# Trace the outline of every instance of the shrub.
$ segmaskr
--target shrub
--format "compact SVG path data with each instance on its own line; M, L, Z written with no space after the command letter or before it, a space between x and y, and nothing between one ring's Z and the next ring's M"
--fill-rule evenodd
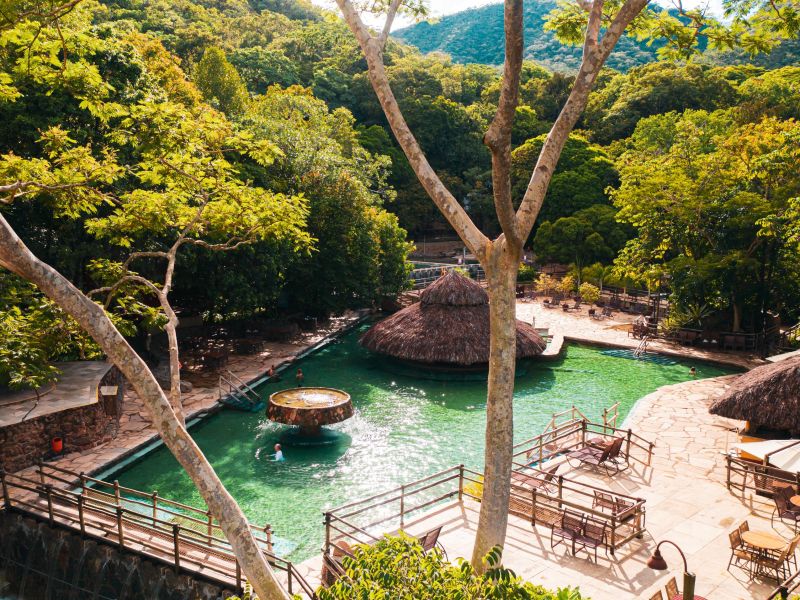
M563 294L568 296L572 294L575 290L576 286L576 281L574 277L570 275L565 275L557 285L557 290Z
M579 294L582 300L583 301L589 304L593 304L599 300L600 296L600 291L598 287L588 282L585 282L580 285L579 290Z
M523 282L531 282L535 280L536 276L536 269L532 266L520 263L517 276L518 281Z
M502 598L512 600L582 600L578 589L565 588L554 592L522 580L511 571L500 565L501 551L498 547L489 552L484 560L489 568L485 574L479 575L474 571L469 563L460 558L458 566L451 565L443 559L441 552L435 549L426 554L417 540L402 533L395 537L386 537L372 546L357 546L352 557L345 557L343 562L347 575L328 588L318 590L320 600L359 600L363 598L412 598L422 600L482 600L488 598Z
M553 290L557 287L558 283L552 276L542 273L536 280L535 284L535 288L538 293L542 293L546 294Z

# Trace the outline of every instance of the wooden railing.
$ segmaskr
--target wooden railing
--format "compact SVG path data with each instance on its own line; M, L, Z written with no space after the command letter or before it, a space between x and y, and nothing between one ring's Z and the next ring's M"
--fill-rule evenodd
M328 557L337 542L344 541L350 544L373 544L385 533L403 529L410 515L450 499L461 500L465 497L481 501L483 477L480 472L458 465L426 477L325 512L326 533L323 554ZM540 524L553 527L565 508L578 511L608 526L606 544L612 553L633 538L642 536L645 528L645 500L622 494L613 495L627 505L624 511L614 514L595 508L596 492L607 492L607 488L601 488L559 476L553 480L552 486L535 489L511 482L510 513L530 521L532 525ZM546 473L537 468L514 463L514 471L541 478Z
M61 526L79 532L81 536L116 545L122 550L139 554L216 583L242 590L244 579L238 560L220 527L209 512L161 497L155 492L150 494L129 488L49 465L40 464L32 478L0 471L4 508L47 522L52 526ZM258 527L250 525L258 547L276 570L286 572L288 592L301 591L310 598L316 598L314 590L300 574L292 563L274 554L271 526Z
M743 493L749 491L761 495L772 496L778 488L790 486L800 490L800 473L785 471L773 466L766 465L762 462L754 461L731 455L726 455L726 485L729 490L737 490Z
M800 591L800 571L798 571L774 590L770 594L765 600L786 600L791 597L789 595Z
M528 464L540 464L547 460L567 453L571 450L584 446L589 438L596 437L607 438L620 437L624 438L622 453L627 460L636 462L646 466L651 466L655 444L643 438L629 429L620 429L607 423L593 423L583 419L573 419L546 431L539 435L514 445L514 458L519 461L521 456L526 458Z

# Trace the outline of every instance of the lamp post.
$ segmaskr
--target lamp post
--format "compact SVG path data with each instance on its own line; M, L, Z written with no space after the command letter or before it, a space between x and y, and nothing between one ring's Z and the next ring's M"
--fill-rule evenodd
M656 548L653 554L647 561L647 566L652 569L662 571L667 570L667 564L660 552L661 545L667 543L675 547L683 560L684 565L682 598L689 600L694 600L694 594L696 577L695 574L689 572L687 560L683 552L677 544L669 540L663 540L657 544Z

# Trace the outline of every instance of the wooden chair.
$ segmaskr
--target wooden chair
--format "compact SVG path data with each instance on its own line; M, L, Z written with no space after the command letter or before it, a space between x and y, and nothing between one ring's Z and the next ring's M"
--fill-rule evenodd
M775 573L774 579L780 583L788 577L789 573L789 555L794 553L796 549L796 542L794 539L786 548L777 555L760 555L756 557L756 565L760 574L767 575L771 577L773 572Z
M661 590L657 590L649 600L663 600L663 595Z
M608 511L621 523L625 522L636 516L635 504L628 500L595 490L592 504L592 508L598 508L603 511Z
M729 538L731 554L727 568L728 572L731 566L746 570L751 578L753 574L753 566L756 555L746 547L742 539L740 529L738 528L729 533Z
M745 520L739 525L738 530L740 534L742 534L747 531L749 531L749 524L747 520Z
M591 466L604 468L609 476L612 476L620 471L620 467L618 461L624 439L617 437L609 445L602 449L588 445L568 453L567 458L568 462L574 467L580 466L585 464ZM571 464L573 460L578 461L578 465Z
M556 465L544 473L538 473L535 475L530 475L526 473L518 471L513 471L511 475L512 483L527 489L534 489L541 490L548 494L552 494L554 490L552 484L553 480L560 465Z
M667 582L665 588L665 592L668 599L672 598L680 593L677 584L675 577L671 577Z

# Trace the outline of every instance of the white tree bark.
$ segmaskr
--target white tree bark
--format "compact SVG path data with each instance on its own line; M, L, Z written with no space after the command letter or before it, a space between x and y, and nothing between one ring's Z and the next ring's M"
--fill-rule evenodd
M287 600L289 596L279 583L251 533L248 522L238 505L228 492L199 448L180 422L152 373L142 359L136 354L106 315L103 309L81 292L53 268L37 259L19 238L5 219L0 214L0 265L34 284L77 322L95 341L131 383L143 402L164 442L190 477L228 539L244 573L262 600Z
M388 32L401 2L392 1L382 33L375 38L364 24L350 0L336 0L367 61L369 78L391 128L423 187L468 248L480 261L487 275L490 304L491 333L487 412L486 448L483 497L472 562L476 569L483 570L482 557L495 545L503 545L505 540L513 447L513 392L515 361L515 284L521 249L532 229L564 145L586 105L589 93L605 61L628 25L647 4L647 0L626 0L601 39L603 0L582 3L588 13L582 63L569 97L547 137L519 208L514 213L510 177L511 131L517 106L523 47L522 0L505 0L504 18L506 51L498 110L484 138L492 154L493 195L496 211L503 232L493 243L481 233L432 169L406 122L391 89L383 62L383 50Z

